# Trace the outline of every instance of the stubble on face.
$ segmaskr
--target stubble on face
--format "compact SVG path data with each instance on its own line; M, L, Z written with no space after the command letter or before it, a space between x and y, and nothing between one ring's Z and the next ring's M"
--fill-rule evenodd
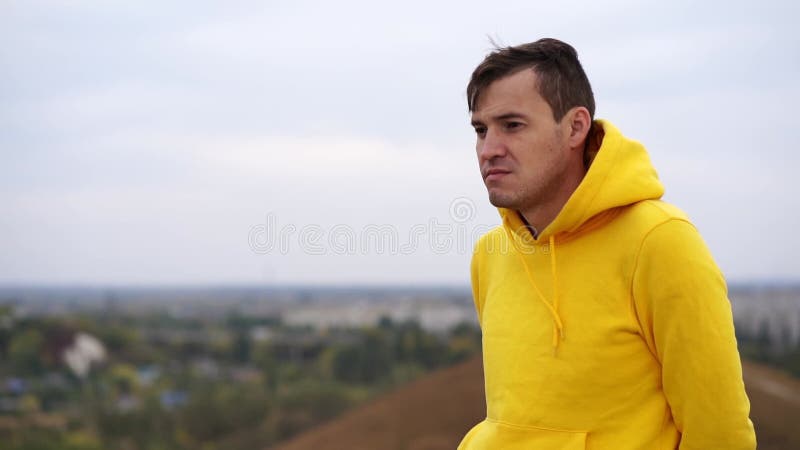
M523 148L518 150L537 156L538 167L517 168L533 173L521 180L516 180L516 186L511 189L503 189L499 186L495 189L488 183L486 183L490 202L493 206L521 211L528 210L544 203L559 191L567 168L563 160L556 155L561 151L560 141L562 141L563 135L560 128L556 128L550 138L542 148ZM486 165L491 166L493 162L489 161ZM514 176L522 176L518 172Z

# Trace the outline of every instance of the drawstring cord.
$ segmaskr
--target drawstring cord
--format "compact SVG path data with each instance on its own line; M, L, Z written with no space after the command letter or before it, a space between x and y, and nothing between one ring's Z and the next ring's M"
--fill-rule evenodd
M546 306L553 320L553 329L552 342L554 355L556 354L560 340L565 338L564 326L558 313L558 301L559 297L558 286L558 280L556 266L555 241L555 236L551 235L549 241L550 248L551 272L554 288L553 287L554 296L553 303L548 302L535 282L531 273L523 252L518 247L515 239L508 228L504 226L505 231L512 243L519 256L528 278L536 293L541 302Z
M549 241L550 245L551 265L551 272L553 280L553 311L555 319L556 328L554 328L554 353L557 349L560 339L564 339L565 335L563 324L558 313L559 299L560 298L559 291L559 283L557 273L555 236L551 234Z

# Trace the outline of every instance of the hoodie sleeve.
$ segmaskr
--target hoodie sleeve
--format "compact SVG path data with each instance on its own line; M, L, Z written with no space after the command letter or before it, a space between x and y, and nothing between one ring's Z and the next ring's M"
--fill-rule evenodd
M725 282L708 249L694 226L682 219L671 219L657 226L645 237L640 249L633 278L634 307L647 344L661 364L663 389L677 428L682 434L680 450L719 448L734 450L751 450L756 448L755 432L749 417L749 401L745 392L740 361L734 331L732 313Z

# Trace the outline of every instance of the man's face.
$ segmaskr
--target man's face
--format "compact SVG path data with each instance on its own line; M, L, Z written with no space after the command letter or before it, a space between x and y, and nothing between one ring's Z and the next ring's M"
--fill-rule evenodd
M555 121L550 107L537 90L537 74L532 69L525 69L490 84L481 94L472 114L472 123L477 135L476 149L481 173L493 205L525 212L540 207L557 193L568 167L568 130L563 129L565 121L559 122Z

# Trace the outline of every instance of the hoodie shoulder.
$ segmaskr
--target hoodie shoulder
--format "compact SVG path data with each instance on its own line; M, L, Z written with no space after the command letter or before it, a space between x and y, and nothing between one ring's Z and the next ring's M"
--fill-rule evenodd
M624 208L618 219L622 228L628 231L629 235L636 240L642 239L652 231L661 225L670 222L684 222L694 227L694 226L686 213L676 206L658 199L641 201Z
M668 220L676 219L690 222L688 215L682 210L676 206L659 199L641 201L637 205L642 209L641 213L651 217L658 223Z

